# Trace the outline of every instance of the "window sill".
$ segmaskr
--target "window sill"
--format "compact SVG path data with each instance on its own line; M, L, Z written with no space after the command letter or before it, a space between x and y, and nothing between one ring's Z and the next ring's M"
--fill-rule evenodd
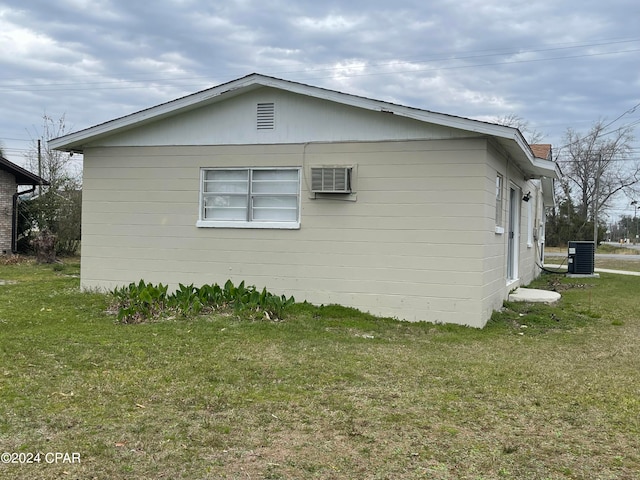
M504 227L496 226L495 229L495 234L502 235L504 234Z
M200 220L196 222L196 227L201 228L228 228L261 229L300 229L300 222L260 222L256 221L252 222L228 221L206 221Z

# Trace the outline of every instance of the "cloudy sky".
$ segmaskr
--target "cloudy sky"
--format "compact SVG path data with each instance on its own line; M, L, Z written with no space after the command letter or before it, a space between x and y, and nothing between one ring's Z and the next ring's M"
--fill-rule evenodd
M340 0L154 0L0 0L0 137L6 157L19 164L41 131L42 117L65 118L69 133L255 72L433 111L490 121L508 115L518 115L558 150L568 126L584 132L599 118L612 122L611 129L637 123L636 135L640 137L640 4L635 0L500 0Z

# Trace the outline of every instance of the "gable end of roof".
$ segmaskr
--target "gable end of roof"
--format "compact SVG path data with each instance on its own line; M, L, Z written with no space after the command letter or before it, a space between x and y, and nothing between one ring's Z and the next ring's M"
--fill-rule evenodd
M49 182L21 167L0 156L0 169L8 172L14 175L16 179L16 183L20 185L49 185Z
M546 176L556 177L556 169L546 158L540 159L533 151L517 128L494 124L482 121L410 107L295 82L254 73L244 77L122 117L70 134L49 141L49 147L58 150L74 152L82 152L85 145L111 135L164 118L217 102L262 87L268 87L371 111L385 112L427 123L467 131L497 139L521 167L525 174L533 177Z

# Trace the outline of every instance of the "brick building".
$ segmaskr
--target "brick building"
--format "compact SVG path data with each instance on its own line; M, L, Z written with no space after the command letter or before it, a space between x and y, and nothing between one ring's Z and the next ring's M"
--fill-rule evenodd
M15 250L15 228L17 217L17 211L16 211L18 196L24 192L18 193L18 186L26 185L34 188L38 185L47 185L48 182L19 166L0 156L0 255L12 254Z

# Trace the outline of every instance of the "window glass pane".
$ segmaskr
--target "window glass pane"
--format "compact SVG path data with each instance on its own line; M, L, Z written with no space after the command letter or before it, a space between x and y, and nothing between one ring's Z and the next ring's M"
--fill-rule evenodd
M499 174L497 174L496 179L496 207L495 220L497 226L502 226L502 201L503 177Z
M247 217L247 195L205 195L203 199L204 201L204 219L227 220L233 220L246 221Z
M298 170L254 170L252 173L252 193L286 193L297 194L299 189Z
M287 222L293 222L297 221L297 210L295 209L286 210L282 209L260 208L254 208L252 212L253 216L253 220L258 221Z
M246 208L227 208L209 207L205 207L204 212L204 219L213 220L241 221L246 221Z
M205 181L205 192L222 193L247 193L248 186L247 182L227 182L209 181Z
M204 187L204 192L233 193L246 193L248 190L248 181L249 175L248 170L209 170L205 172Z
M280 222L281 221L297 221L298 217L298 212L297 197L291 196L272 196L268 197L257 197L253 198L252 218L255 220Z
M291 196L257 196L253 198L253 208L281 208L296 209L298 201L297 197Z
M227 207L242 208L246 208L247 204L247 197L240 195L212 195L208 194L204 196L204 207L213 207L222 208Z
M256 221L288 222L297 222L297 211L295 210L262 209L254 209L253 212L253 220Z
M229 181L238 180L248 180L248 170L207 170L205 173L205 180Z
M296 194L298 191L298 182L278 181L254 181L252 184L252 193L266 193L283 194L281 193Z
M253 180L289 180L297 182L298 178L298 170L288 169L286 170L253 170Z

